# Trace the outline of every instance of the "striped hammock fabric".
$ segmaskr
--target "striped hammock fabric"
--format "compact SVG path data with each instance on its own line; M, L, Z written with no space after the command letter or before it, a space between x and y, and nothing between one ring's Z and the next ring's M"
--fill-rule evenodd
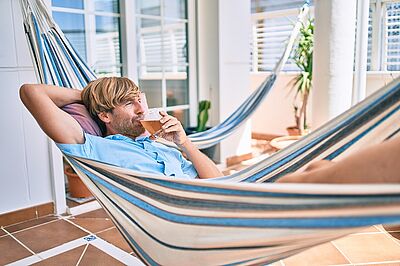
M201 265L230 264L247 265L273 262L297 253L305 249L337 238L369 225L385 223L400 223L400 184L379 185L285 184L261 183L273 181L285 173L294 171L316 158L334 159L362 146L383 141L398 134L400 121L400 80L398 79L343 114L290 147L253 166L234 175L214 179L198 180L173 179L141 173L82 158L68 158L73 167L107 212L139 258L149 265Z
M400 222L400 185L323 185L235 183L218 181L173 179L148 175L79 158L69 158L75 169L88 187L108 213L137 256L145 263L151 265L249 265L274 262L302 251L307 248L323 243L353 232L361 227L375 224Z
M300 252L305 249L337 238L369 225L384 223L400 223L400 184L375 185L270 184L282 175L302 168L315 159L325 158L333 160L369 144L383 141L398 134L400 121L400 79L397 79L365 100L288 148L249 168L230 176L208 180L189 180L177 178L172 179L129 170L82 158L66 157L107 212L139 258L148 265L214 265L218 264L243 265L270 263ZM79 88L95 77L73 50L56 25L52 22L41 1L23 0L25 26L39 75L43 82Z
M42 0L20 0L23 14L25 30L38 76L42 83L78 89L84 88L89 81L96 79L96 75L92 72L76 52L52 18ZM299 14L297 23L295 25L282 56L277 63L273 72L230 116L221 123L207 131L194 134L189 136L193 143L199 148L206 148L214 145L230 135L248 119L255 111L272 88L275 82L277 74L281 71L289 56L295 41L299 33L302 22L308 13L308 1L306 1Z

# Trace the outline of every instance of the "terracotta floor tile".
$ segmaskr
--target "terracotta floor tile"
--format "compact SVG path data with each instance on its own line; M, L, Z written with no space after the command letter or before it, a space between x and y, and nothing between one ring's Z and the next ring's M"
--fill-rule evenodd
M75 226L63 220L59 220L57 221L30 229L15 233L15 237L35 252L37 253L60 245L67 242L74 240L87 235L88 234Z
M391 239L385 234L362 234L358 235L350 235L340 239L333 241L336 247L349 259L351 263L363 263L374 262L395 261L400 260L400 246Z
M25 229L45 223L52 221L54 221L58 219L58 217L53 215L49 215L51 216L47 216L36 219L34 219L23 222L17 224L4 227L4 229L11 233Z
M78 218L109 218L109 217L105 211L101 208L102 209L97 209L97 210L81 214L75 217Z
M332 265L345 264L349 263L347 259L338 251L334 245L329 242L312 248L286 259L283 261L285 266L298 265Z
M0 265L4 265L21 259L32 255L32 253L30 252L11 237L10 236L7 236L0 238Z
M0 228L0 237L1 237L7 234L5 231Z
M114 227L113 223L110 219L106 218L96 218L90 219L92 218L71 218L70 221L84 228L94 234L109 228Z
M97 236L110 243L129 253L133 251L132 250L123 237L116 228L114 228L98 234L97 235Z
M105 265L103 266L107 266L111 265L114 266L121 265L125 265L106 253L91 245L90 244L84 255L80 263L79 262L79 266L94 266L92 265L100 266Z
M59 266L63 266L76 265L83 251L84 251L85 245L84 245L68 251L39 262L32 265L48 266L52 266L56 265Z

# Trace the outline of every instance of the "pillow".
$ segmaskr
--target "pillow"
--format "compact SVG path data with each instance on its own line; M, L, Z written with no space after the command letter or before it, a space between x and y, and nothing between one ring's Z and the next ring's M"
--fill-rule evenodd
M86 133L97 136L102 136L102 134L101 130L99 126L91 116L86 108L83 104L75 103L71 104L68 104L61 109L63 110L72 116L80 125L84 131Z
M80 125L84 131L86 133L97 136L103 136L102 131L105 132L105 128L103 125L99 125L92 117L85 106L83 104L77 103L72 103L74 104L69 104L61 108L63 110L72 116ZM143 109L147 110L148 108L147 102L146 98L145 93L141 92L139 96L141 100L141 105Z

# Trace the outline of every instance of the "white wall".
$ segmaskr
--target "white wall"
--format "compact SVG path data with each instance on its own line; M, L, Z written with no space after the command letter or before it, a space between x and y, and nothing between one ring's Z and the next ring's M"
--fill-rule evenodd
M0 138L0 214L11 211L53 201L49 161L48 140L29 113L23 106L19 98L18 91L21 84L31 82L36 82L36 80L23 30L21 12L19 8L19 1L11 0L0 0L0 34L1 38L0 61L0 88L1 92L0 103L0 119L1 123Z
M197 21L198 73L198 86L199 90L198 97L199 100L210 99L212 104L211 111L211 125L215 125L227 118L244 101L246 97L250 93L249 88L250 81L249 76L249 40L251 24L250 23L250 1L240 1L232 5L232 0L203 0L197 1L198 15ZM251 151L250 143L251 135L251 131L250 122L247 123L226 139L222 141L219 147L219 156L215 160L223 162L228 157L247 153Z
M292 109L292 105L293 93L290 93L290 88L287 84L295 77L295 73L282 73L278 78L273 89L252 117L252 132L258 133L282 135L286 135L286 127L294 125L294 121ZM385 85L400 75L400 73L389 74L382 72L368 72L367 77L367 96ZM268 74L264 73L260 73L256 74L251 74L251 85L252 91L258 87ZM312 101L309 101L309 109L311 113L313 110ZM317 90L317 88L313 88L313 90ZM313 129L312 124L310 129Z

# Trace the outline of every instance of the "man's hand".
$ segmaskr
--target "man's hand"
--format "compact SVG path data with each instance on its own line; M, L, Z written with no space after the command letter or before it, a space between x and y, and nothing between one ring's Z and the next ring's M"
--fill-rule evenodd
M183 145L188 139L180 121L176 118L167 114L166 112L162 111L160 111L160 115L163 117L159 120L163 124L162 126L162 130L158 135L163 138L169 141L173 142L178 145Z

